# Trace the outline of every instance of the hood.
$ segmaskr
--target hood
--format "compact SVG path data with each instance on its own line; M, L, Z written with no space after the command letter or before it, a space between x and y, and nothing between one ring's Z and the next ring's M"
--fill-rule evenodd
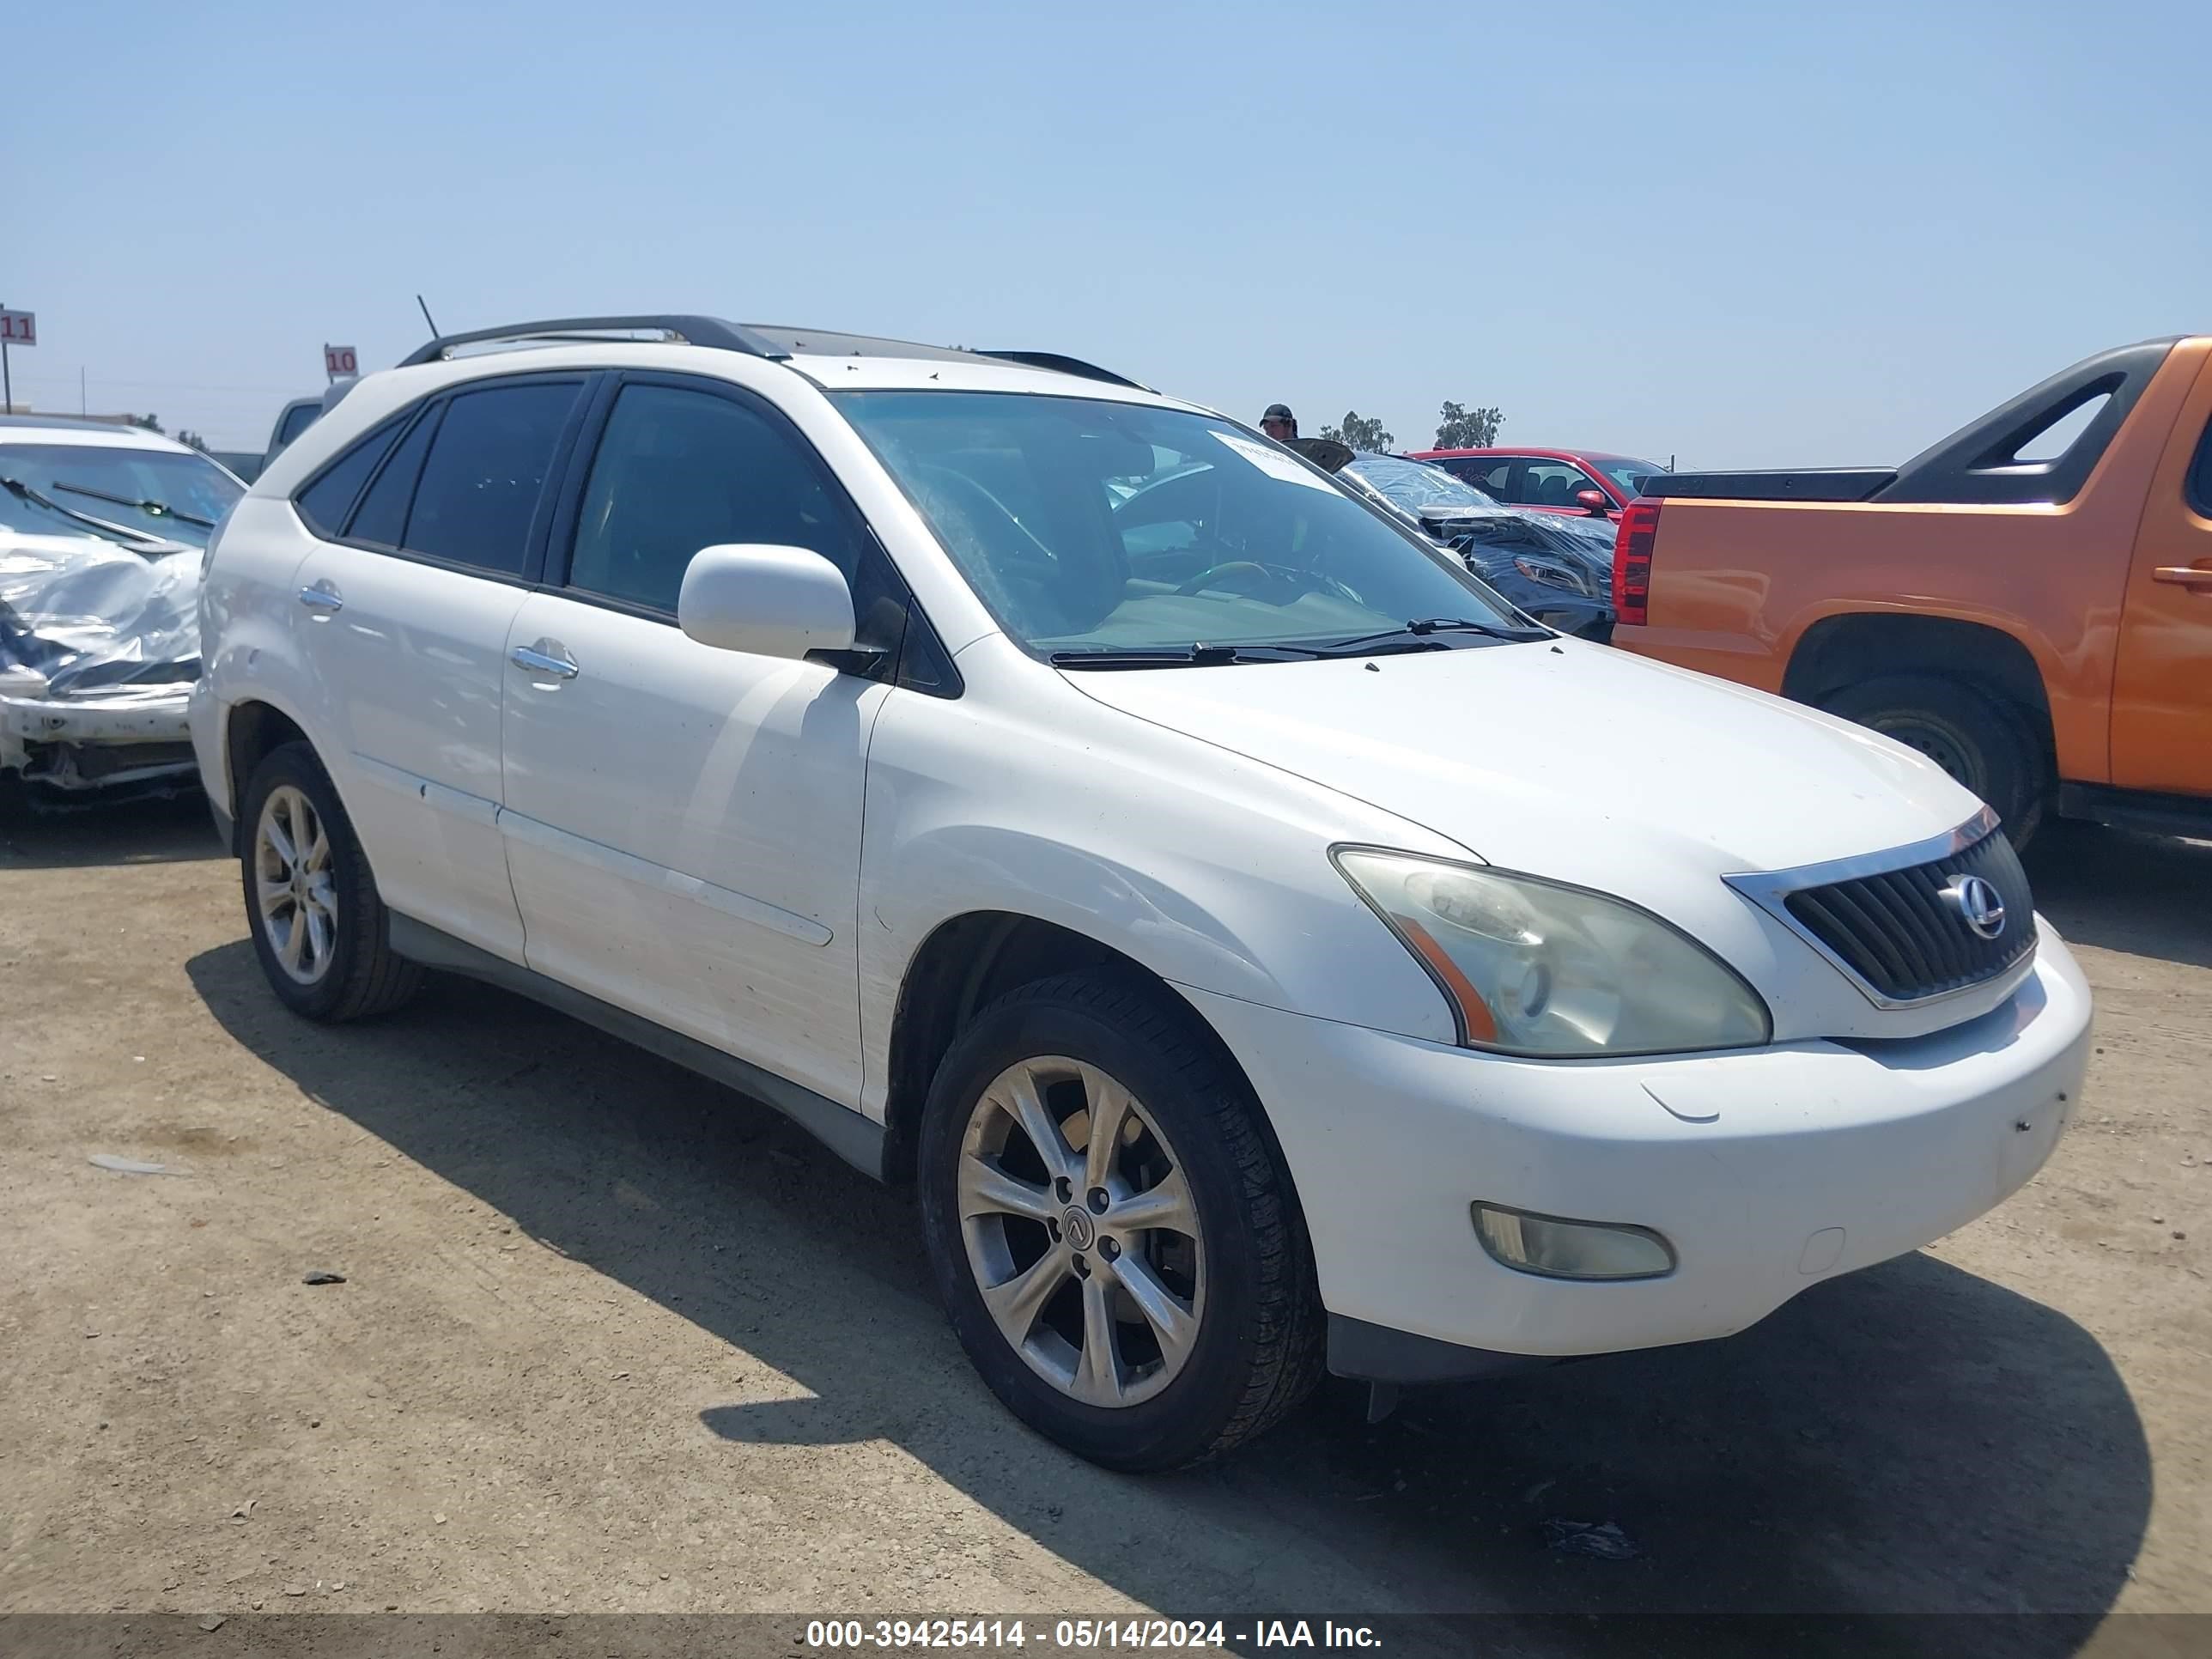
M188 682L197 678L200 645L198 616L201 551L176 544L151 544L143 551L94 536L47 536L0 530L0 663L41 675L53 696L124 684Z
M1287 441L1288 446L1327 472L1336 473L1353 459L1355 453L1349 446L1336 440L1298 437Z
M1601 544L1608 557L1618 537L1618 516L1601 518L1593 515L1564 514L1527 507L1511 506L1504 509L1517 516L1543 524L1548 530L1595 545Z
M1431 517L1432 509L1424 512L1424 526L1431 537L1462 555L1473 572L1513 605L1562 632L1585 634L1595 618L1586 608L1567 622L1555 615L1557 601L1572 599L1578 607L1595 607L1610 621L1612 568L1608 549L1602 559L1589 544L1525 520L1497 514L1448 518ZM1550 566L1565 574L1565 583L1534 570L1536 566Z
M1978 811L1977 799L1922 757L1873 732L1778 698L1577 641L1565 639L1328 661L1066 674L1082 692L1115 708L1292 773L1430 829L1496 865L1634 897L1644 866L1720 874L1785 868L1899 847L1951 830Z
M1449 541L1471 537L1476 545L1509 552L1525 552L1548 558L1569 561L1587 574L1602 576L1601 587L1610 587L1613 544L1567 528L1568 521L1499 509L1498 513L1431 517L1435 509L1425 509L1423 517L1431 533Z
M1440 502L1422 505L1414 515L1424 525L1515 524L1522 521L1521 516L1505 507L1484 507Z

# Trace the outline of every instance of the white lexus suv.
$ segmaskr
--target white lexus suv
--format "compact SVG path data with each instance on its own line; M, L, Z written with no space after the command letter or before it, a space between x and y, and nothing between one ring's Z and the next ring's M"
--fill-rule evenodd
M1457 562L1296 455L1230 421L1073 360L663 317L564 320L443 338L360 385L268 467L210 549L191 730L206 789L240 858L251 937L276 996L307 1018L339 1021L392 1010L433 967L509 985L757 1096L872 1175L912 1182L949 1317L986 1382L1024 1421L1102 1464L1158 1469L1224 1449L1279 1419L1326 1368L1388 1386L1736 1332L1820 1279L1909 1251L1990 1209L2043 1164L2079 1091L2091 999L1989 811L1923 758L1856 726L1535 628Z

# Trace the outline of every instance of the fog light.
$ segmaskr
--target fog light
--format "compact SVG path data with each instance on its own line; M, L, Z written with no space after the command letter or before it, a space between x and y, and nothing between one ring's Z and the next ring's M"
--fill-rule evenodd
M1634 1279L1662 1276L1672 1271L1676 1262L1671 1246L1656 1231L1639 1226L1577 1220L1527 1212L1477 1201L1470 1206L1474 1226L1486 1252L1504 1267L1541 1276L1589 1280Z

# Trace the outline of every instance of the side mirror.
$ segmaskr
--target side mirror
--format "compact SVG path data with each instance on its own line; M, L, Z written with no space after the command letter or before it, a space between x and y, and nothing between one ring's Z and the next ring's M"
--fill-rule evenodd
M1601 518L1609 516L1612 506L1610 499L1601 490L1594 487L1583 489L1575 493L1574 500L1591 514Z
M795 546L722 544L707 547L696 555L686 569L678 596L678 623L686 636L710 647L800 660L813 652L848 652L854 645L855 621L851 590L844 574L821 554Z

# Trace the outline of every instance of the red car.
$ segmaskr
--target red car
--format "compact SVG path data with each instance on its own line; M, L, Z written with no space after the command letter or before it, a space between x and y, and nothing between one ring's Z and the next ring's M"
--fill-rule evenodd
M1610 516L1641 493L1642 480L1668 471L1656 464L1630 457L1600 452L1495 447L1410 452L1409 459L1437 464L1504 503L1561 514Z

